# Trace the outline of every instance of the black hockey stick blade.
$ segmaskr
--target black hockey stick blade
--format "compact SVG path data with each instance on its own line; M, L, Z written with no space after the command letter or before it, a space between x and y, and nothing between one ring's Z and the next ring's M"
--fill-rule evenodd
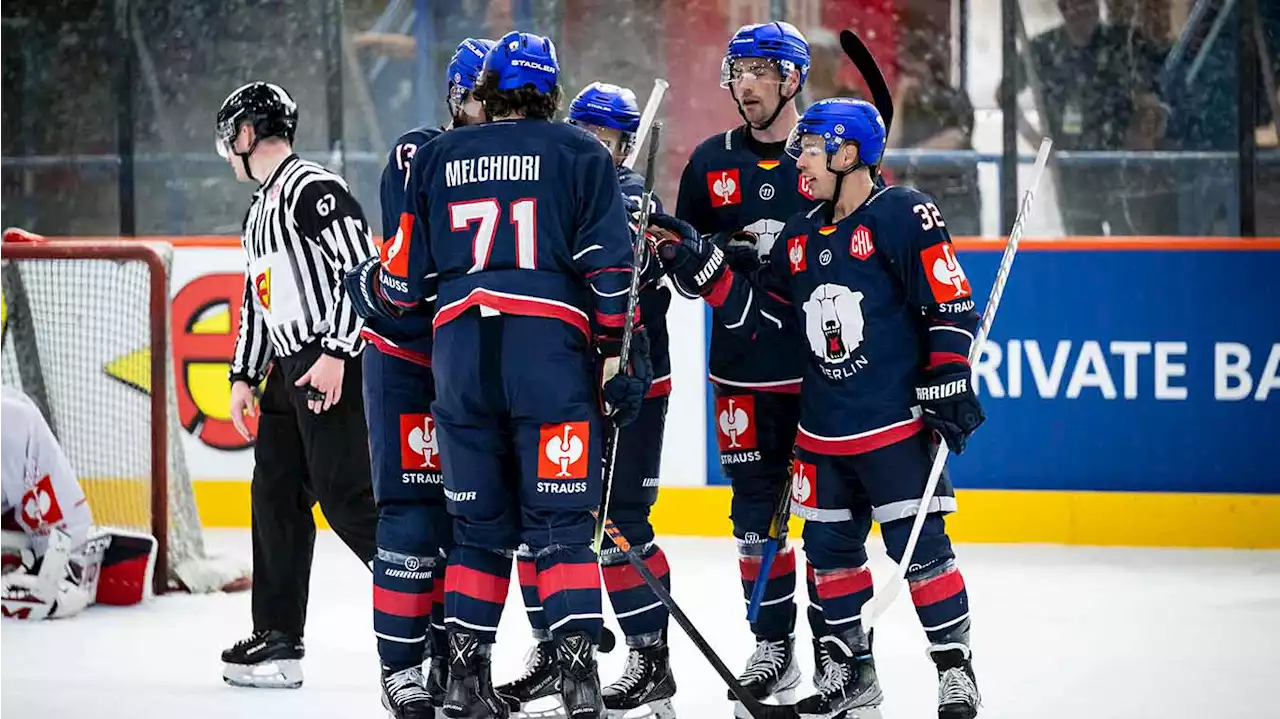
M752 719L781 719L798 716L791 706L765 706L741 685L712 648L701 633L674 600L664 585L657 579L614 522L607 517L597 514L597 520L602 522L610 538L640 576L642 580L654 593L708 662L742 704Z
M877 62L863 41L851 30L841 30L840 37L841 47L863 77L872 95L872 101L881 115L886 127L886 134L891 126L894 114L892 94L888 87L883 74Z

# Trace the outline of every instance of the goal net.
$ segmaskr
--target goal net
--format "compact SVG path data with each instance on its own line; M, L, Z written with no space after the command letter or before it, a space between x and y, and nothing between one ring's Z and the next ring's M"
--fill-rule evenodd
M173 249L167 244L121 241L47 240L17 230L6 230L2 247L3 320L0 368L3 384L18 388L31 397L40 408L80 478L96 524L148 531L159 541L155 593L176 587L199 592L247 588L250 573L242 561L206 556L200 522L181 440L169 329L169 274Z

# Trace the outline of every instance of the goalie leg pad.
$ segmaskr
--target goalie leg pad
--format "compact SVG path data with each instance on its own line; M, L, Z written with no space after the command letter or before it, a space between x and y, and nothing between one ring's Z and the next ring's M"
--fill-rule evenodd
M155 538L148 534L117 528L102 528L97 536L109 538L98 572L96 591L96 601L101 604L123 606L138 604L151 596L158 544ZM91 534L90 545L96 538Z

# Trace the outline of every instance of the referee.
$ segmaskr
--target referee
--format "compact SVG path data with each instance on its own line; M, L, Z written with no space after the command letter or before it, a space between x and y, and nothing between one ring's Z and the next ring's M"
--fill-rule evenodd
M377 516L371 486L367 434L361 396L361 322L341 288L344 272L375 253L367 220L342 178L294 154L291 147L298 121L297 103L279 86L257 81L233 91L216 115L218 153L231 164L238 181L259 183L243 225L242 243L246 258L246 282L235 353L231 367L230 417L242 437L253 439L244 418L255 414L255 389L265 376L251 490L253 559L252 634L223 653L224 680L236 686L297 687L302 683L303 636L315 532L311 509L317 500L335 532L366 565L374 559Z

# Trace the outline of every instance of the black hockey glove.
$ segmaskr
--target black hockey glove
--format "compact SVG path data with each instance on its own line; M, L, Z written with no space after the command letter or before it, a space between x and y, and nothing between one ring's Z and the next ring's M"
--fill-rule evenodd
M724 253L715 243L711 237L701 237L691 225L675 217L660 213L650 215L651 234L656 237L654 248L667 271L685 291L701 296L707 294L728 270Z
M621 339L601 339L596 342L602 359L601 366L602 397L604 414L620 427L625 426L635 420L653 380L653 371L649 353L650 347L647 334L642 327L635 327L633 333L628 360L629 372L620 371L619 355L621 350Z
M972 386L972 371L969 365L956 362L941 365L926 371L916 389L916 395L923 412L923 420L928 427L940 434L950 451L957 455L963 454L969 436L985 421L985 415Z
M745 230L738 230L717 236L717 244L723 246L727 264L734 273L750 274L757 270L761 263L756 234Z
M355 312L365 319L380 317L391 319L402 314L383 298L376 285L378 272L381 268L378 255L365 260L351 269L343 278L343 286Z

